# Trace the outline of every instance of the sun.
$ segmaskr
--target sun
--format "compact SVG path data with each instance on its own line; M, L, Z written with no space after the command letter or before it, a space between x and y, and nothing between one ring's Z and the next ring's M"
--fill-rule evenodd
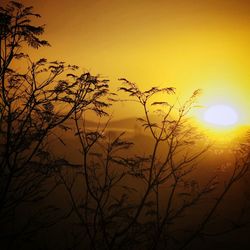
M208 108L204 113L203 119L208 123L214 125L226 127L227 126L231 126L235 125L238 121L239 120L237 112L231 107L227 105L219 104L217 105L213 105Z

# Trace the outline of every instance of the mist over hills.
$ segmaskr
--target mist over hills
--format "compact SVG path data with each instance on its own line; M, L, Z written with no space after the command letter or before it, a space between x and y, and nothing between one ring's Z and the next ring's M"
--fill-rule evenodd
M154 139L150 133L149 129L145 129L135 116L122 119L116 120L108 120L105 118L99 121L87 119L82 123L79 124L82 130L84 126L87 131L101 131L105 136L111 140L121 135L123 139L127 140L133 143L133 154L150 154L154 143ZM208 135L206 130L198 127L197 132L200 133L203 139L198 141L194 144L194 148L203 148L206 143L211 145L210 151L205 153L208 162L220 155L219 158L224 159L228 157L228 155L232 155L232 148L236 148L239 145L247 142L247 137L250 127L246 125L243 125L238 128L241 132L235 136L230 131L226 133L218 133L212 136ZM52 147L57 149L56 151L64 155L70 155L70 158L75 160L79 159L78 148L80 147L78 138L70 131L60 131L58 132L65 143L70 145L70 150L64 150L67 148L62 145L58 145L58 141ZM75 121L71 120L66 124L73 129ZM161 155L164 155L164 146L160 149ZM160 119L156 117L153 117L156 121ZM210 165L210 163L203 163L206 165ZM71 156L77 154L78 156L71 157Z
M93 129L93 130L99 128L99 129L104 128L105 128L109 131L119 131L128 133L143 134L147 135L148 130L143 127L143 123L138 120L138 117L126 117L128 118L118 119L113 119L109 120L105 119L98 121L87 119L82 123L86 128ZM238 139L240 138L244 139L246 135L250 132L250 126L246 124L239 124L241 125L237 125L237 131L241 132L236 134ZM227 128L222 126L221 128L219 127L215 129L217 138L222 137L226 134L230 134L234 133L235 129L231 128L227 129ZM199 124L194 119L190 119L189 124L193 126L198 129L198 132L202 132L206 137L206 132L212 131L213 129L200 128ZM151 120L159 124L162 122L160 118L156 116L152 116ZM72 126L74 122L74 121L70 120L72 121L68 121L68 124Z

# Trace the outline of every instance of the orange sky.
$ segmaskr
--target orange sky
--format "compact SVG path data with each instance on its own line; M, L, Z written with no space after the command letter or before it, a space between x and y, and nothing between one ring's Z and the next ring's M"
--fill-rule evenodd
M177 87L178 92L183 98L198 88L202 88L204 93L200 100L202 104L207 105L220 102L233 105L240 113L242 122L250 123L250 117L248 109L250 105L249 91L250 75L249 70L250 62L250 0L91 0L22 0L21 2L27 5L33 5L36 11L42 15L41 23L46 23L46 31L44 37L51 43L52 47L36 51L33 57L46 57L53 60L57 59L80 65L83 70L89 70L94 74L98 73L110 79L113 87L118 87L117 78L124 77L139 84L139 86L147 88L153 85ZM127 114L127 107L123 106L115 115L131 116L131 112Z

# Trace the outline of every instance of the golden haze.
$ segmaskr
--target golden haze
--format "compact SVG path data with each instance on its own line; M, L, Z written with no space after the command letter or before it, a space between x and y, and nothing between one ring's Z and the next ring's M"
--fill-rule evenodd
M156 1L146 0L97 0L93 1L79 0L74 1L60 0L23 0L24 5L33 5L36 12L42 15L41 22L46 24L46 31L44 36L51 44L52 48L45 48L32 52L33 58L46 57L52 60L57 59L80 65L83 70L89 70L95 74L99 74L110 79L114 90L119 86L118 78L123 77L138 83L140 87L147 88L151 86L173 86L177 88L178 95L184 100L197 88L203 89L203 95L200 99L200 103L206 106L218 103L224 103L234 106L239 114L241 123L250 123L250 117L247 111L250 104L249 93L250 76L249 72L250 64L249 60L250 56L249 46L250 42L250 4L248 0L206 0L202 1L194 0L160 0ZM127 112L128 104L121 106L114 114L116 118L133 115ZM133 108L135 116L137 111Z

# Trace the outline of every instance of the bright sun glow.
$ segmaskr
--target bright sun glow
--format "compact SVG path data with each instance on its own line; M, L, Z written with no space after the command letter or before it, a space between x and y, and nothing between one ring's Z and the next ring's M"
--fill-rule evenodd
M205 113L204 114L204 120L209 123L216 125L223 126L231 126L237 123L238 121L238 115L234 109L229 106L225 105L214 105L210 107L209 107Z

